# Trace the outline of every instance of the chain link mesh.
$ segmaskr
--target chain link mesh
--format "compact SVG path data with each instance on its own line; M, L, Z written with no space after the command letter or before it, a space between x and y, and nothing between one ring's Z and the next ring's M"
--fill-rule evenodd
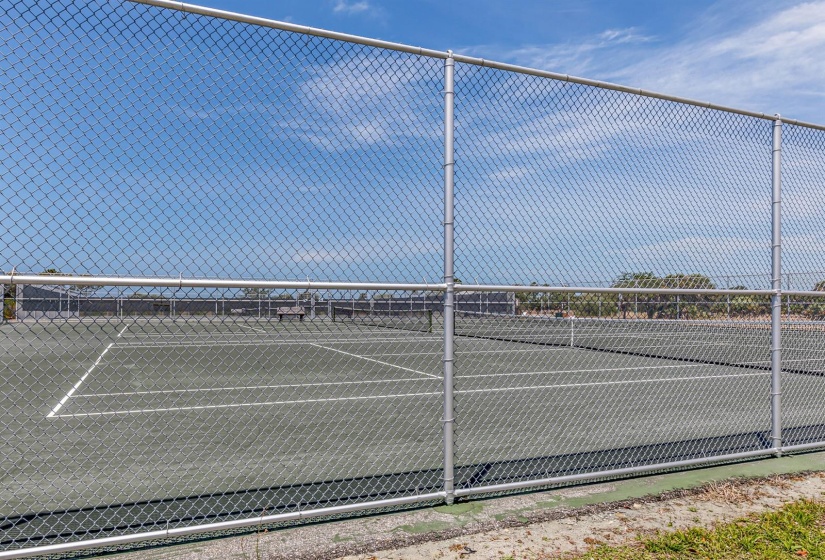
M610 90L462 64L457 69L456 273L464 280L505 284L665 289L767 288L770 247L770 170L771 122ZM457 318L457 335L470 334L474 339L459 339L456 369L456 463L477 466L466 470L457 484L472 487L669 462L763 449L770 424L770 298L748 295L525 292L519 295L519 317L508 319L477 315Z
M0 5L3 21L3 129L0 140L6 148L0 168L11 192L6 201L8 229L3 261L21 271L39 272L51 268L66 272L113 275L302 279L352 281L439 281L441 277L441 195L442 73L440 61L151 7L110 2L5 2Z
M770 200L770 170L771 122L627 93L459 63L456 72L456 214L456 273L463 281L525 285L530 283L579 286L597 282L606 287L623 275L648 272L661 276L698 276L683 287L725 287L709 284L704 277L733 276L734 286L745 282L735 277L764 274L770 249L770 214L763 211ZM751 277L748 288L770 288L770 284Z
M442 274L442 61L131 3L99 1L55 2L1 0L0 5L0 130L3 222L0 261L5 272L80 275L439 283ZM181 289L14 285L5 290L3 413L3 451L0 548L12 548L112 536L436 492L442 481L439 335L410 329L411 321L387 319L392 307L440 311L438 293ZM335 307L376 311L377 323L333 321Z
M824 444L822 322L819 191L825 177L825 135L819 129L783 124L784 249L782 348L782 441L771 440L771 174L772 120L457 61L455 67L455 291L445 272L445 172L445 104L450 98L443 59L127 2L0 0L0 111L3 303L0 344L6 370L0 392L0 552L292 513L451 499L450 478L458 497L560 478L773 452L776 445ZM454 357L454 390L445 394L445 372Z
M822 209L823 196L822 187L825 183L825 131L785 124L783 128L783 179L783 269L786 289L816 292L825 291L825 248L822 243L825 233ZM825 414L822 407L822 392L813 380L790 372L802 369L825 369L825 331L822 327L822 320L825 316L825 298L816 295L790 296L785 297L782 329L783 347L783 367L782 386L784 443L788 445L813 443L825 440Z

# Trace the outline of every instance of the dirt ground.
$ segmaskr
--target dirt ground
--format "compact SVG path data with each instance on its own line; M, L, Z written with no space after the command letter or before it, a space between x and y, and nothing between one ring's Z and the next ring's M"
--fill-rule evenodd
M282 529L258 530L245 535L158 547L146 547L107 558L121 560L416 560L547 560L584 552L598 543L620 544L633 542L639 537L694 526L707 526L774 509L788 502L803 498L825 500L825 451L605 482L566 487L383 514L359 517Z
M597 506L590 506L567 512L563 517L544 521L526 519L521 526L515 526L392 550L341 557L347 560L404 560L447 559L500 560L504 558L539 560L564 557L574 553L583 553L593 546L602 543L616 545L634 542L638 537L695 526L707 527L748 515L776 509L783 504L802 498L822 499L825 494L825 473L776 476L764 479L717 482L689 491L678 491L659 496ZM563 512L554 512L554 518Z

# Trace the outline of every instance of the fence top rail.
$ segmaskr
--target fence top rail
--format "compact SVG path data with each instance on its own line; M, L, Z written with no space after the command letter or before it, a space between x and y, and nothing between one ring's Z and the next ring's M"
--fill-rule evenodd
M418 291L447 291L447 285L443 283L326 282L287 280L260 280L171 277L143 277L79 276L40 274L20 274L14 273L0 275L0 285L44 285L113 287L118 286L187 288L256 288L321 290ZM474 284L454 284L455 292L521 292L540 293L544 292L614 294L709 295L754 295L769 296L777 294L800 295L819 297L825 296L825 292L799 291L779 291L767 289L727 289L608 287L580 286L553 286Z
M122 277L100 276L82 276L27 274L12 274L0 275L0 285L50 285L73 286L100 286L109 287L122 286L145 287L194 288L265 288L278 289L380 291L446 291L446 283L388 283L366 282L318 282L309 280L301 281L279 281L228 279L209 279L177 277Z
M265 27L402 52L433 58L445 59L452 58L458 62L485 67L617 91L720 111L774 121L780 119L779 115L741 109L683 97L665 94L653 91L559 73L463 55L455 54L451 51L441 51L305 26L227 11L171 0L129 0L131 2ZM781 117L783 123L825 131L825 125Z
M275 289L401 291L447 291L447 285L443 283L334 282L305 280L261 280L170 277L124 277L86 275L82 276L39 274L22 274L14 272L0 275L0 285L30 285L95 286L114 287L118 286L188 288L270 288ZM572 286L499 285L491 284L454 284L454 291L463 293L498 292L525 292L534 293L559 292L564 293L694 295L740 295L770 296L778 294L800 296L823 297L825 292L807 291L779 291L767 289L663 288Z
M485 285L455 284L455 292L518 292L541 293L551 292L572 293L615 294L688 295L752 295L771 296L777 294L777 291L766 289L714 289L678 288L651 288L572 286L535 286Z
M801 290L782 290L782 295L785 296L809 297L816 298L825 298L825 292L821 291Z

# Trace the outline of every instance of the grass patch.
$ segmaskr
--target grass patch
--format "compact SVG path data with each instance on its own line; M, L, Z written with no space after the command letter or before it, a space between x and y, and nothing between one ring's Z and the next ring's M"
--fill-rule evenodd
M704 558L712 560L731 559L776 559L825 558L825 504L809 500L801 500L788 504L777 511L743 518L727 524L721 524L712 529L694 528L658 535L654 537L640 540L637 544L618 547L599 545L587 553L576 557L582 560L673 559L687 559Z

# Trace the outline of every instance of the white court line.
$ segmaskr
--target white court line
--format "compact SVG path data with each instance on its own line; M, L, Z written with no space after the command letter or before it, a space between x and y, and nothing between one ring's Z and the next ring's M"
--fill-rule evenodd
M384 395L364 396L316 399L312 399L285 401L273 401L250 403L244 403L213 405L207 405L187 407L177 407L150 409L138 409L132 410L69 414L58 415L54 417L62 418L66 417L71 418L75 417L125 415L147 413L215 409L236 408L242 408L279 405L300 404L327 402L356 401L427 396L441 396L442 392L427 392L423 393L415 393Z
M427 376L432 378L439 379L439 376L405 367L390 363L354 354L337 349L313 343L309 345L327 350L364 360L399 369L405 371Z
M269 331L245 325L234 325L243 328L250 329L257 332L268 334L273 331Z
M455 390L456 393L500 392L545 389L570 388L577 388L612 385L633 384L656 382L691 381L713 379L723 379L743 377L764 376L771 376L770 372L758 373L710 376L671 378L662 378L596 382L546 385L517 387L491 388L463 390Z
M326 386L337 386L385 383L427 381L436 376L425 374L429 377L419 378L412 378L327 382L291 384L245 386L237 386L210 388L155 390L89 394L79 395L73 398L87 398L160 394L175 394L222 391L232 391ZM676 369L707 367L707 364L678 364L674 365L635 366L616 368L609 368L541 371L517 372L500 372L488 374L477 374L461 375L462 379L468 380L478 378L516 376L541 375L575 374L647 370ZM717 377L730 377L740 375L763 375L759 374L737 374ZM685 379L701 379L704 377L691 377Z
M553 374L599 373L604 372L632 371L650 369L688 368L693 367L708 367L708 364L679 364L675 365L664 365L610 368L566 370L537 371L521 372L500 372L489 374L465 375L459 375L465 379L470 379L480 377L496 377L511 376ZM730 366L719 366L722 367L732 367Z
M466 350L462 351L456 350L454 354L479 354L502 353L506 354L521 353L535 353L546 352L552 350L562 350L566 348L541 348L537 349L516 349L478 350ZM407 353L382 353L370 354L370 356L398 356L421 355L442 355L444 351L436 352L416 352L412 351Z
M283 388L311 388L323 386L362 385L369 384L426 381L432 381L428 376L423 378L390 379L378 380L368 380L312 383L271 385L226 387L160 390L155 390L109 393L98 393L78 395L74 399L83 398L142 395L153 394L175 394L205 392L253 390Z
M170 346L193 347L208 346L246 346L273 345L273 340L227 341L211 340L206 337L197 337L204 339L191 342L180 342L173 340L167 343L151 342L134 344L129 342L119 347L126 348L161 348ZM275 338L276 346L285 345L306 345L316 343L341 344L371 344L381 342L395 342L402 341L408 344L412 342L443 342L442 338L413 339L405 338L374 339L364 340L337 339L305 340L280 340ZM124 337L124 340L138 339L139 340L146 340L139 336Z
M443 392L436 392L412 393L316 399L275 401L196 406L186 407L176 407L111 411L57 415L58 418L66 418L93 416L108 416L163 412L188 411L214 409L241 408L281 405L332 402L403 398L425 396L441 396ZM474 389L454 391L458 394L488 393L544 389L579 388L597 386L682 381L694 381L704 379L722 379L742 377L769 376L769 372L754 374L739 374L735 375L648 379L570 384L562 384L516 387Z
M632 370L657 369L687 368L698 367L706 367L710 366L717 367L736 368L740 370L742 366L751 365L757 365L767 362L761 361L753 362L742 362L736 365L693 363L666 365L636 366L632 366L617 368L604 368L581 370L562 370L542 371L520 372L508 372L502 373L470 375L462 376L466 378L479 377L492 377L503 376L526 375L548 374L593 373ZM672 361L676 360L676 358L671 359L663 358ZM648 359L661 359L659 358L645 358ZM699 379L702 377L696 377L693 379Z
M49 413L46 418L54 417L57 413L64 405L66 402L74 393L88 376L95 368L103 357L109 350L114 343L110 343L104 350L93 364L78 381Z
M115 345L114 341L106 347L93 364L84 374L79 380L49 413L46 418L51 418L56 416L58 412L72 396L89 375L99 364L102 359L110 349ZM127 324L117 335L118 339L128 328Z

